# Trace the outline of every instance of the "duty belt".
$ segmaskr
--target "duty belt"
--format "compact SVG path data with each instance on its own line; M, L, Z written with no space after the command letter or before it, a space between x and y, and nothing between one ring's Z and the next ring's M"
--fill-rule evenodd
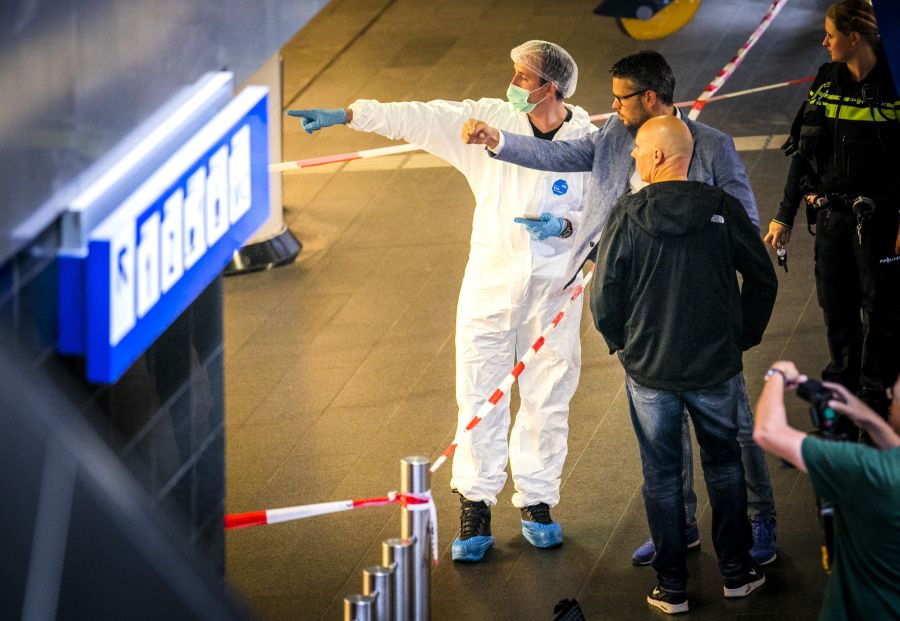
M878 195L872 196L864 193L842 192L825 192L826 202L816 208L821 208L826 206L830 208L842 208L851 209L855 203L861 198L867 199L876 205L884 205L896 202L900 202L900 195Z
M851 211L856 218L857 223L856 230L859 245L863 246L864 230L870 228L865 226L875 213L879 204L885 205L891 200L897 200L897 197L883 197L875 198L859 195L832 192L824 195L807 195L807 203L816 210L825 210L825 221L824 226L828 226L831 210L837 208ZM808 227L811 233L813 228L808 223Z

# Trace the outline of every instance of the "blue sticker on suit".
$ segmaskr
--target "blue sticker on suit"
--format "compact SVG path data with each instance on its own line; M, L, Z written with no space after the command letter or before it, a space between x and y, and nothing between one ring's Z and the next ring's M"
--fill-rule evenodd
M569 190L568 185L564 179L558 179L553 183L552 188L553 193L558 196L564 195Z

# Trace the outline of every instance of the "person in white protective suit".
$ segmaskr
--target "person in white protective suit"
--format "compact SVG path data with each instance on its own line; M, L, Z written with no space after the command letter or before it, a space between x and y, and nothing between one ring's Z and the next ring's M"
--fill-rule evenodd
M539 549L561 545L563 539L561 525L552 519L549 510L559 502L560 477L567 451L569 402L578 384L581 358L579 332L582 305L574 305L519 378L520 405L507 446L510 418L509 395L504 396L493 411L468 433L466 426L518 360L522 358L582 281L580 276L565 290L565 268L570 256L570 236L581 217L581 204L589 173L549 173L492 161L480 147L462 144L459 134L467 118L483 118L496 127L553 140L578 138L596 130L584 109L563 102L575 92L578 70L573 58L558 44L531 40L511 50L514 72L505 100L487 98L476 100L385 103L359 99L344 109L289 110L309 133L336 124L405 141L445 160L464 174L476 198L469 258L458 299L456 330L456 393L459 411L451 486L461 497L461 530L452 547L453 560L478 562L493 543L490 525L490 509L505 484L508 459L515 488L512 503L521 509L523 536Z

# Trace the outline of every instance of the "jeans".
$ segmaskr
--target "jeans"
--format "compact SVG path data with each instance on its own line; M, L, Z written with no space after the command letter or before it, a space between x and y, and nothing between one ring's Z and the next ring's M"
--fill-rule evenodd
M626 385L632 422L639 446L644 477L643 494L649 527L656 551L653 563L660 587L673 591L686 591L687 581L684 493L682 485L683 447L682 421L685 407L691 418L700 448L701 462L712 512L712 536L722 576L727 579L741 577L752 567L749 553L752 543L751 529L747 515L747 497L740 447L737 440L740 402L744 396L742 375L738 374L723 383L703 389L675 392L658 390L639 385L626 375Z
M752 435L754 422L742 374L740 374L740 402L738 406L738 434L737 439L741 449L747 495L748 513L750 517L775 518L775 510L773 497L765 455L753 440ZM693 489L693 455L688 422L689 415L686 409L683 415L682 431L683 451L683 488L687 525L689 529L696 525L697 499Z

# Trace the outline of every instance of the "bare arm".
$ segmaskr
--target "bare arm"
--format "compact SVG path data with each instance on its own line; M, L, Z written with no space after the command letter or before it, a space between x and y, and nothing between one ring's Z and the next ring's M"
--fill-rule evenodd
M769 367L778 371L768 377L756 407L753 439L762 448L784 459L802 471L807 472L802 453L802 444L807 434L792 427L788 424L784 400L784 388L792 389L806 377L799 374L793 362L777 361Z

